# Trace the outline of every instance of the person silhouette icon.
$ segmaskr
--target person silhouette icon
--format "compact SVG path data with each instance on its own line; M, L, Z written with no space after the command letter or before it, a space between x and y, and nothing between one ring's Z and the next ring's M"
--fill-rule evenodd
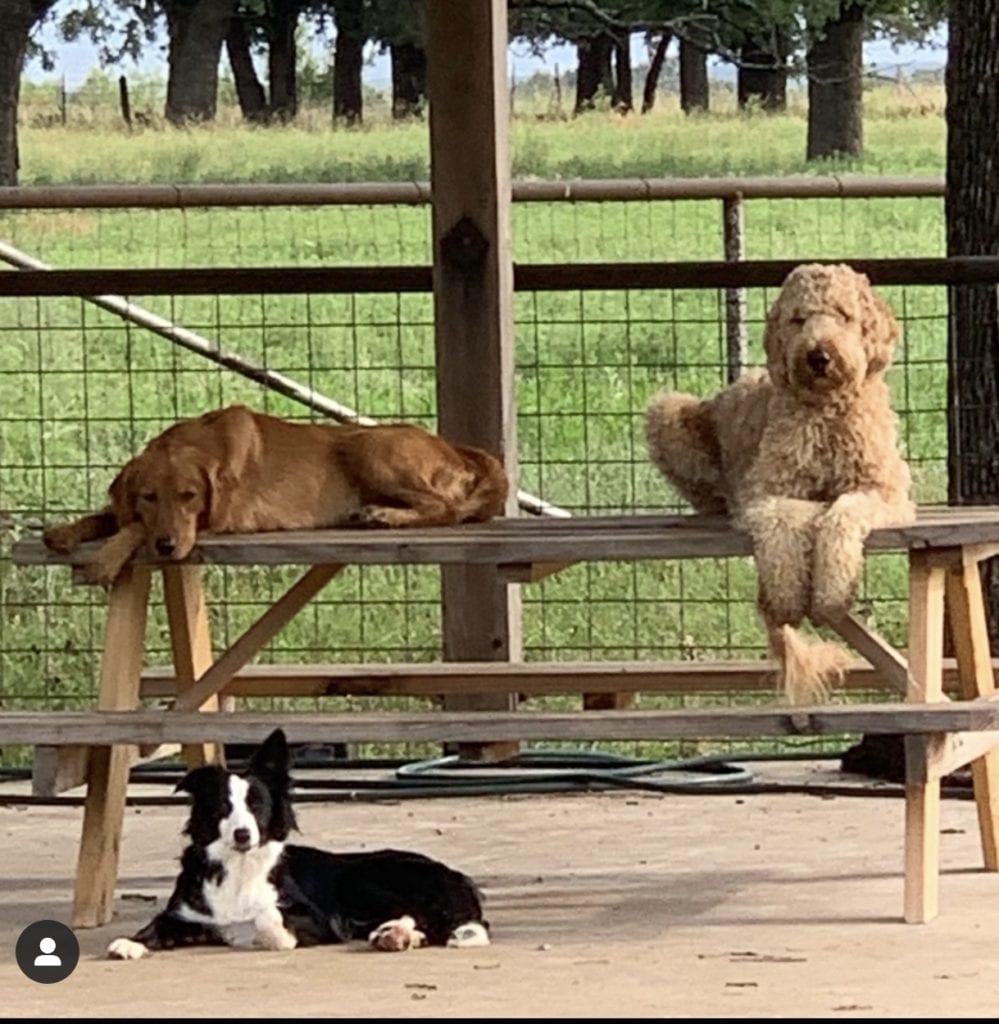
M79 943L71 928L59 921L44 919L28 924L18 936L15 953L17 964L23 974L33 982L45 985L56 984L66 979L73 973L79 962Z
M62 967L62 961L59 956L55 955L56 944L55 940L50 937L42 937L39 942L40 954L35 957L34 962L34 967Z

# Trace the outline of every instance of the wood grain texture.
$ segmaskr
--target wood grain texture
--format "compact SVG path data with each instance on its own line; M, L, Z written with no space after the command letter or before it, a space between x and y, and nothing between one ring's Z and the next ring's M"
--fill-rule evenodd
M480 447L502 458L511 485L506 514L516 516L517 454L511 225L507 8L505 0L432 0L425 8L429 112L438 431L450 441ZM463 564L443 564L441 608L444 659L449 660L516 661L521 658L522 638L520 590L500 578L494 561L459 559ZM445 694L445 705L453 710L506 711L516 707L511 693L462 692ZM462 749L465 759L498 760L516 752L507 744L490 750Z
M578 518L502 518L486 523L443 528L373 531L348 530L306 531L202 538L190 561L219 564L248 565L344 563L349 564L430 564L527 565L536 563L746 556L752 552L748 535L733 530L723 518L694 515L650 516L645 515ZM867 541L867 551L942 548L999 542L999 505L970 508L922 508L914 525L873 530ZM88 565L98 545L85 545L68 556L51 552L35 537L16 542L11 556L17 565Z
M941 742L940 735L906 735L906 762L905 864L904 917L908 923L925 923L937 916L939 904L940 779L933 776L930 765ZM909 552L909 625L907 701L947 707L942 691L945 570L919 552ZM940 732L958 731L943 728Z
M374 697L388 695L431 696L457 692L495 692L504 690L527 695L572 694L591 691L629 693L643 692L680 693L754 692L775 695L773 676L776 666L766 661L638 661L630 662L488 662L349 664L262 664L245 666L222 691L230 696L329 696L345 694ZM894 690L893 684L881 672L858 659L843 681L842 690ZM167 698L176 695L175 673L170 666L151 666L143 671L141 692L144 698ZM955 691L959 680L955 659L944 659L944 688ZM999 661L992 662L993 672L999 672Z
M90 753L87 774L87 791L75 883L72 922L74 926L92 927L107 923L111 918L118 865L129 768L137 753L129 745L95 747ZM151 573L145 568L126 568L110 591L102 661L97 714L129 714L137 706L144 647ZM75 744L90 743L90 737L82 732L75 739Z
M966 701L931 704L884 703L787 708L763 706L641 711L537 712L308 713L274 713L238 712L222 715L153 710L122 712L0 712L0 742L55 745L84 743L94 745L173 742L192 743L222 741L259 742L279 725L287 731L290 742L330 742L334 741L483 742L519 740L656 740L678 738L716 738L749 736L834 735L856 732L923 735L944 732L980 732L999 728L999 704L989 701Z

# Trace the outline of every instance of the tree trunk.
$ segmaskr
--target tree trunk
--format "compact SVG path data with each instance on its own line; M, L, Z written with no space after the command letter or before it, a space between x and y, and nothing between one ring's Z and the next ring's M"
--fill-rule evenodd
M415 43L397 43L390 46L392 85L392 114L394 119L403 119L418 117L422 114L427 88L427 66L425 50Z
M826 22L807 53L808 85L808 114L807 159L812 160L840 156L861 156L863 147L862 92L862 48L865 26L863 5L845 2L840 5L839 17Z
M575 114L594 109L597 93L602 86L609 96L613 91L613 73L611 67L611 55L614 41L607 33L601 32L577 43L577 52L578 58Z
M21 78L27 46L32 28L54 4L55 0L4 0L0 5L0 111L0 185L16 185L19 167L17 121Z
M619 113L628 113L634 110L631 57L630 52L630 33L622 32L619 36L613 39L612 45L615 72L612 99L612 108Z
M243 18L237 15L231 19L225 40L226 51L232 73L238 100L243 118L249 123L262 123L268 119L269 113L265 92L257 76L251 55L249 38Z
M768 112L782 112L786 110L787 67L787 43L779 29L775 29L769 39L746 37L740 49L740 65L737 78L738 107L744 108L757 99L761 108Z
M685 113L706 112L709 108L709 84L707 70L707 51L693 42L681 37L679 49L680 90L681 108Z
M363 50L367 38L362 0L339 0L334 9L334 20L336 28L336 40L333 73L333 121L349 125L361 123L363 110L362 78Z
M672 36L671 32L664 32L658 43L650 64L645 80L643 91L642 114L647 113L653 109L657 93L660 78L666 55Z
M999 256L999 99L995 85L999 78L999 0L951 0L946 88L947 151L946 190L947 251L950 256ZM960 505L999 504L999 295L995 285L955 286L949 290L950 313L948 343L949 377L948 468L949 502ZM990 610L990 631L994 653L999 645L999 566L995 560L985 563L983 583Z
M297 110L296 49L295 36L300 10L299 3L286 1L272 4L272 13L269 20L268 45L268 72L270 91L270 108L272 116L283 122L294 120Z
M16 185L19 167L17 122L21 73L33 19L11 14L5 11L6 26L0 37L0 186Z
M167 17L169 33L168 74L165 117L175 125L193 121L209 121L214 119L217 107L218 74L222 45L235 12L236 0L164 0L163 6Z

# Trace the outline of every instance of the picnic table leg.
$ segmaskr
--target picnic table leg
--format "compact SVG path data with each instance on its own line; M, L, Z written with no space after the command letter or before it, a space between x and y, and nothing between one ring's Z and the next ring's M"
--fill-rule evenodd
M211 667L213 660L209 620L201 576L200 566L164 566L163 573L164 591L178 695L193 685L196 680ZM193 768L212 763L221 763L223 752L221 746L211 743L184 745L183 751L187 767ZM200 705L200 710L216 712L220 710L220 698L213 694Z
M912 551L909 560L909 628L907 700L911 702L942 702L943 609L945 569L931 564L923 553ZM904 915L908 923L926 923L938 914L940 822L940 778L936 776L924 781L906 781L905 841L905 882ZM906 763L911 765L918 755L917 746L928 741L929 737L906 737Z
M991 696L996 688L991 660L990 643L978 561L973 557L963 557L961 565L947 573L946 594L962 699L971 699ZM994 748L972 762L972 772L985 870L999 872L999 749Z
M75 887L72 923L74 927L94 927L109 922L112 913L130 762L133 751L129 746L92 747L89 762L85 808ZM113 585L109 596L98 705L99 710L133 710L138 704L151 573L148 569L126 567Z

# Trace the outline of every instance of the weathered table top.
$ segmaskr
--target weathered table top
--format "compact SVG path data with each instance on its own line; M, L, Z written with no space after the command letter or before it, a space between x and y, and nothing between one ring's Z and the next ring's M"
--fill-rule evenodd
M749 536L733 529L725 518L690 515L656 516L652 515L563 518L499 518L483 524L421 529L293 531L262 534L236 534L202 538L189 561L227 565L410 564L476 564L509 565L542 562L612 561L740 556L752 553ZM957 508L922 508L914 525L874 530L868 539L867 550L875 551L957 547L976 544L999 544L999 505ZM100 543L86 544L70 555L52 553L37 537L20 539L13 547L13 561L20 565L85 565L91 560ZM141 554L137 560L145 564L160 564Z

